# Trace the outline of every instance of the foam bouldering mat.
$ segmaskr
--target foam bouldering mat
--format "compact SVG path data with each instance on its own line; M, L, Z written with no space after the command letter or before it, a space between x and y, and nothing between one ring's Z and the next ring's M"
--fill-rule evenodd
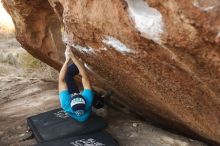
M86 135L81 136L71 137L55 140L38 144L34 146L118 146L118 145L117 141L108 133L103 131L102 132L98 132Z
M107 126L107 124L103 118L94 114L91 115L89 119L85 122L84 123L80 123L76 121L70 117L61 109L57 109L43 113L30 117L27 118L27 123L38 143L39 142L43 142L52 140L62 138L69 136L77 136L95 132L99 131L103 129Z

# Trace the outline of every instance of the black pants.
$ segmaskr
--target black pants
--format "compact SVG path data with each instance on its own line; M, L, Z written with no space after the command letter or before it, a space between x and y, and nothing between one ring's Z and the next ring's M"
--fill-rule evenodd
M79 71L76 65L74 64L72 64L68 66L66 76L65 74L65 79L68 89L69 93L71 94L78 93L80 92L78 88L74 79L74 75L75 76L79 74Z
M65 76L65 80L67 84L69 94L80 93L79 89L78 88L74 79L74 75L75 76L79 74L79 71L76 65L74 64L72 64L68 66L66 75ZM93 107L97 108L97 109L105 107L104 106L104 98L99 94L93 90L94 94L93 103Z

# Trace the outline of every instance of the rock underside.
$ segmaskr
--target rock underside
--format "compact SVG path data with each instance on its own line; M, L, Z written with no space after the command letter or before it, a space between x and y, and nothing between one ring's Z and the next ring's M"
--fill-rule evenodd
M113 90L120 98L114 100L128 107L145 118L150 118L157 123L165 126L192 137L196 137L200 139L205 140L216 145L220 143L220 28L220 0L184 0L180 1L172 0L99 0L95 1L91 0L78 1L74 0L36 0L32 1L24 0L2 0L4 6L11 16L15 25L16 33L16 38L27 51L37 58L45 62L56 69L59 70L64 60L65 43L71 46L74 54L83 60L86 68L91 75L91 79L95 86L108 90Z

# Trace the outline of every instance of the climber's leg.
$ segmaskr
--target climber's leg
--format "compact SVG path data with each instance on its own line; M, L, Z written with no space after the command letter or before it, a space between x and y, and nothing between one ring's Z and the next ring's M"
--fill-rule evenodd
M104 107L105 101L106 100L108 100L113 93L112 91L108 91L104 94L102 95L95 91L93 91L94 93L93 103L93 107L99 109Z
M75 82L74 77L74 76L79 74L79 71L75 64L72 64L68 66L67 72L65 78L65 80L67 84L68 90L70 94L77 93L79 93L80 92Z

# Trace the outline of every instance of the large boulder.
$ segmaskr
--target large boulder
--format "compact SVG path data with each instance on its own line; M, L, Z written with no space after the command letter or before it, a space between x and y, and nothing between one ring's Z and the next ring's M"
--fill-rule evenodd
M220 0L182 0L180 1L170 0L77 0L3 0L4 6L12 17L16 30L16 38L27 51L37 58L47 63L51 66L59 70L64 59L65 44L71 45L74 53L85 62L85 66L91 74L95 84L100 87L106 89L110 89L120 96L120 99L114 99L131 109L142 116L150 118L158 123L192 137L196 137L216 144L220 143Z

